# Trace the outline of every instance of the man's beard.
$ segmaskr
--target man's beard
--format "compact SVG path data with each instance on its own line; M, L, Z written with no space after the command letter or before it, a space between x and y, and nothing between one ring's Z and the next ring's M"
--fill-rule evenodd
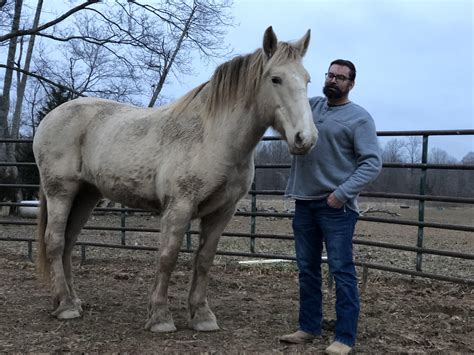
M336 86L326 85L323 88L323 92L325 96L329 99L336 100L341 98L346 94Z

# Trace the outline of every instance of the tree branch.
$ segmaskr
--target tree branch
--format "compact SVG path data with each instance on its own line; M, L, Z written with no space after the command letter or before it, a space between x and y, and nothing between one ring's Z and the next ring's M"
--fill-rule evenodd
M0 64L0 68L10 69L24 74L35 78L40 81L46 82L50 85L69 91L78 96L87 96L77 91L66 86L52 81L40 75L24 70L20 68L5 66L7 65Z
M98 3L102 0L87 0L86 2L70 10L59 17L38 27L26 30L15 31L2 36L0 36L0 42L8 40L11 38L23 36L28 35L35 34L60 22L64 20L73 14L93 4Z

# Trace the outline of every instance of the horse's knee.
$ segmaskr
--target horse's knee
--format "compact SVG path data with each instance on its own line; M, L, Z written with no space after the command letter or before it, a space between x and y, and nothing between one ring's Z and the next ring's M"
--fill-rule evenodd
M212 265L215 254L216 253L214 253L202 251L198 253L196 257L195 268L198 273L207 273Z
M200 275L206 274L209 272L210 268L212 265L212 261L207 261L209 260L203 261L205 260L200 260L196 263L195 268L196 272Z
M56 234L50 232L46 234L46 235L45 241L46 253L49 258L53 258L59 256L63 257L62 256L64 251L64 238Z
M171 255L168 253L162 253L159 258L159 262L158 263L160 272L169 273L173 271L175 265L176 259L173 255Z

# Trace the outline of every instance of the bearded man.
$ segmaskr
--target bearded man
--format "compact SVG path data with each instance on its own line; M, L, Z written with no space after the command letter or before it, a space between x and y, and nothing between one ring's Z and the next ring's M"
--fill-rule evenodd
M348 354L355 346L360 305L352 242L355 226L359 215L357 201L357 197L364 187L377 177L382 167L381 151L378 143L374 121L366 110L349 100L349 93L355 85L356 71L354 64L347 60L337 59L330 64L323 90L325 97L315 97L310 99L314 122L319 132L319 136L316 146L307 156L294 156L285 196L295 199L295 214L292 224L294 233L296 255L299 272L299 329L294 333L280 337L280 341L288 343L299 343L312 342L321 335L323 318L322 309L322 283L321 268L323 245L325 245L329 269L335 280L336 286L336 321L334 342L325 350L330 354Z

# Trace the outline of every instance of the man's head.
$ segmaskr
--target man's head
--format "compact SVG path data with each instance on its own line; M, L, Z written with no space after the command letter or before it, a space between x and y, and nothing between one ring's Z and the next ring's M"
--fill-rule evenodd
M354 64L350 61L341 59L337 59L332 62L331 63L327 73L325 83L323 88L323 92L329 100L338 100L344 98L348 96L349 92L353 87L355 83L356 71Z

